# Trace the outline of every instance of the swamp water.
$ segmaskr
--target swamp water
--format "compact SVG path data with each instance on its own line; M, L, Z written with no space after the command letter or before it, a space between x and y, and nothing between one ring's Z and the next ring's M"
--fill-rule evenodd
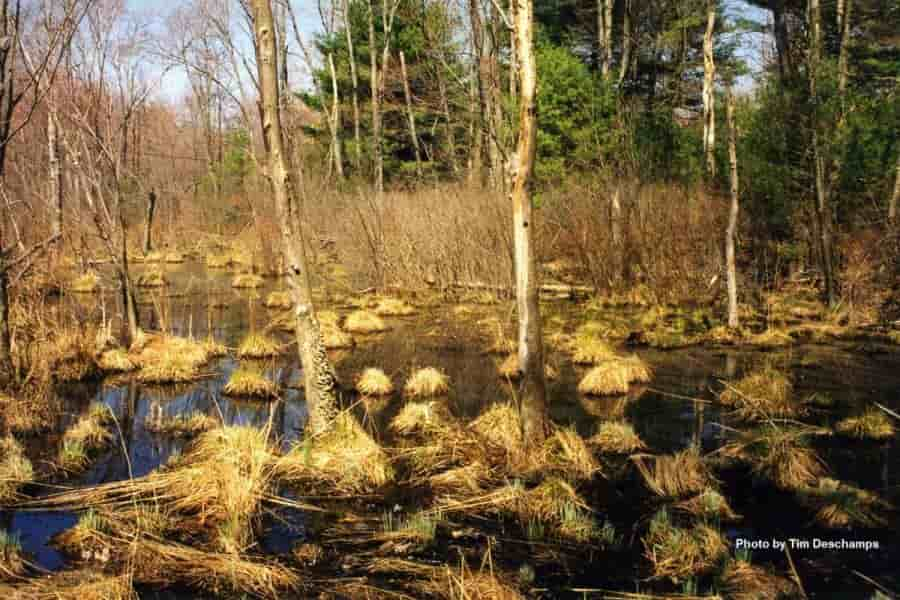
M810 420L826 426L875 402L900 413L900 351L865 352L852 342L823 345L798 345L774 351L699 346L667 351L640 348L635 350L654 369L653 381L620 398L584 398L575 390L586 369L573 365L566 354L548 349L548 360L558 367L559 378L547 383L552 417L558 425L574 425L584 437L591 436L602 419L627 419L653 453L670 453L697 444L705 454L718 448L732 436L726 409L714 401L725 380L733 380L769 360L789 369L798 399L814 393L828 394L841 408L812 415ZM147 386L121 377L59 389L65 409L52 433L27 445L34 465L54 457L61 433L96 401L108 405L117 418L117 441L78 478L28 486L31 495L145 475L182 452L189 440L150 432L145 425L155 418L201 412L227 423L263 427L271 422L274 435L287 448L300 439L306 415L302 394L288 385L300 377L295 347L288 347L282 357L265 362L267 377L282 384L280 402L242 400L224 395L221 390L238 361L228 357L208 365L209 376L189 385ZM413 317L385 317L390 329L378 335L356 336L356 348L330 353L346 391L344 400L382 445L394 444L386 426L405 403L399 390L375 410L366 411L350 390L356 375L369 366L382 368L399 388L413 368L437 366L449 376L448 408L461 420L471 420L493 403L510 399L510 385L497 375L498 356L483 353L487 344L476 323L490 314L510 323L509 307L442 304L419 309ZM738 473L723 480L722 491L742 520L722 527L733 548L738 540L877 540L878 550L793 549L791 555L808 595L817 598L870 597L873 589L861 576L872 578L890 590L900 590L900 538L896 516L880 529L834 530L820 528L790 494L754 480L749 473ZM654 508L645 491L636 502L639 484L602 481L587 499L600 517L612 523L627 549L610 557L560 550L552 560L534 558L540 547L496 526L487 526L494 560L514 573L533 568L538 597L583 597L571 589L651 590L639 536ZM210 320L215 339L234 349L249 331L262 331L277 313L262 306L266 295L280 284L270 279L258 291L233 290L226 271L206 271L201 264L167 265L168 291L142 290L142 324L205 340ZM830 437L816 447L828 466L830 476L896 500L900 481L896 436L881 444ZM50 541L78 521L74 512L0 511L0 526L18 535L24 551L41 567L53 571L65 567L66 559ZM306 513L287 509L267 519L259 551L280 555L308 537ZM544 316L559 315L571 332L584 320L582 308L568 300L543 303ZM773 563L782 573L788 569L784 552L770 547L753 550L753 563ZM459 562L457 551L445 541L430 554L435 564ZM417 499L394 490L389 504L401 512L413 514ZM195 598L195 592L141 591L145 598ZM322 576L340 577L345 569L338 564L320 569ZM79 296L86 310L97 310L97 296ZM334 308L344 315L352 308L320 302L319 308ZM385 508L371 504L377 518Z

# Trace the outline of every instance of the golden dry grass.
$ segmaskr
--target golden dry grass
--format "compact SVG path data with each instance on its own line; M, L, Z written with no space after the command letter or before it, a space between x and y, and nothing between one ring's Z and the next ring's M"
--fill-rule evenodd
M148 417L144 425L145 429L154 433L176 437L193 437L215 428L220 424L218 420L203 413L199 412L192 412L188 414L181 414L157 420Z
M153 250L144 256L144 262L152 263L156 263L163 262L164 256L162 252L157 250Z
M380 298L373 311L380 316L408 316L416 313L416 309L404 301L396 298Z
M729 600L774 600L795 598L797 594L797 587L790 579L773 573L760 566L756 566L742 560L728 560L720 576L721 590Z
M470 424L471 429L488 442L511 453L515 454L521 450L523 443L521 427L518 410L511 403L499 403L493 405Z
M493 478L493 473L490 467L478 460L465 465L449 469L433 475L428 478L428 482L435 495L453 497L458 498L483 493Z
M701 458L697 449L692 447L670 455L635 455L630 458L642 476L646 486L659 497L678 498L700 493L714 485L715 481L710 471Z
M144 383L162 384L167 383L182 383L196 380L201 376L199 368L210 359L204 345L193 340L174 336L143 333L130 349L131 358L140 368L136 376L138 380Z
M205 257L206 267L213 269L220 269L227 268L230 264L231 260L229 255L225 254L209 254Z
M624 418L626 410L631 401L630 395L606 396L596 396L580 395L578 399L580 405L587 414L601 419L614 420L620 420Z
M352 335L340 329L339 325L327 321L323 321L320 330L322 334L324 347L329 350L346 349L354 347L355 341Z
M518 354L509 354L498 367L498 373L503 378L515 381L521 377L521 372L519 366L519 359ZM554 368L552 364L545 362L544 369L544 376L546 381L552 381L558 379L558 371Z
M27 579L9 586L0 585L0 593L11 598L27 600L137 600L138 596L133 588L130 575L112 575L90 570L78 570L76 571L63 571L43 577Z
M693 497L680 502L674 505L675 509L700 518L708 520L717 520L721 522L731 522L739 520L740 516L735 513L724 496L715 489L710 488Z
M386 331L388 328L384 321L377 315L366 310L358 310L349 314L346 318L343 326L345 330L352 333L365 334L371 334Z
M651 564L654 577L668 579L676 583L710 572L728 552L728 545L721 533L704 524L699 524L690 529L674 526L667 511L663 509L657 513L651 521L648 532L643 539L644 554Z
M356 381L356 390L361 394L365 396L381 396L393 394L394 387L390 378L385 374L383 370L376 368L366 368L358 377Z
M331 427L323 434L306 439L278 461L276 470L283 480L301 483L322 483L335 489L354 493L370 491L383 485L392 480L394 475L389 458L385 452L349 413L341 412Z
M793 401L793 384L787 375L770 366L752 373L733 383L726 384L726 388L719 396L720 401L727 406L734 406L734 415L743 420L755 421L796 416L800 411L801 406Z
M182 263L186 261L185 255L179 252L175 251L171 251L166 253L164 257L164 262L169 263Z
M58 382L71 382L82 381L94 377L99 373L95 357L96 350L95 343L96 335L89 332L74 330L65 330L49 344L45 354L42 358L48 365L49 370Z
M286 291L272 291L267 297L265 301L265 305L267 308L278 309L290 309L293 305L290 293Z
M95 271L90 271L72 280L70 287L71 291L78 293L92 293L99 290L101 281L99 276Z
M261 333L251 333L244 338L239 346L237 352L238 357L243 358L258 359L274 357L281 353L281 347L277 341Z
M572 359L576 364L595 365L611 360L617 357L616 353L610 345L598 337L590 335L577 335L572 344Z
M202 344L204 350L208 358L217 358L225 356L228 354L228 348L223 344L219 342L210 334Z
M888 520L886 513L892 509L891 505L874 493L834 479L822 477L816 484L800 491L801 502L815 511L815 521L825 527L838 529L855 528L878 528L887 526Z
M629 387L629 377L631 373L630 367L617 360L610 360L593 368L583 377L578 386L578 390L581 394L602 396L607 395L616 395L628 393Z
M446 394L449 390L449 381L447 376L436 368L431 367L427 367L416 370L408 379L404 387L404 391L405 395L411 398L419 398Z
M835 424L835 430L840 434L847 437L882 441L892 438L895 434L896 430L887 415L871 407L861 415L844 419Z
M97 362L100 369L106 372L126 372L135 370L137 366L131 359L127 351L120 348L114 348L103 352L100 356Z
M26 456L20 443L11 436L0 438L0 506L15 499L18 491L22 485L32 481L34 476L32 464Z
M558 428L552 435L547 438L539 455L531 457L532 470L536 472L543 472L550 471L559 473L575 480L589 480L600 470L600 466L589 449L585 441L574 428Z
M232 279L231 286L237 289L255 289L263 286L264 282L263 278L261 276L251 273L242 273L237 275Z
M135 285L139 287L152 288L162 287L166 285L167 281L162 271L157 268L148 268L148 269L138 274L135 279Z
M774 328L769 328L758 334L749 336L746 341L751 345L766 348L778 348L788 346L794 344L794 340L787 332Z
M749 464L754 474L769 480L780 488L788 490L798 490L814 485L827 471L826 465L816 452L807 446L807 437L819 432L810 429L802 428L781 428L773 426L764 426L756 430L740 434L737 439L723 446L718 452L726 458L738 460Z
M95 403L89 408L88 412L63 434L57 461L60 468L67 471L78 471L87 467L91 455L108 446L114 436L107 427L113 418L111 411L106 405Z
M452 416L444 402L439 400L415 401L406 403L396 417L391 421L390 428L399 434L406 435L417 433L426 433L446 428L452 420Z
M250 363L241 363L231 374L223 389L224 395L263 398L276 398L278 394L278 385L265 377L264 369L260 366Z
M626 454L647 449L646 445L635 431L632 425L623 421L607 421L600 424L597 431L587 442L605 453Z

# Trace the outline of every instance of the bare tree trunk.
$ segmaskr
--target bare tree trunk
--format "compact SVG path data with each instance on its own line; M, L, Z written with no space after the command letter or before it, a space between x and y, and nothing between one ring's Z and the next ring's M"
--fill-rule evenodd
M376 191L379 195L383 193L383 163L381 141L381 128L380 87L378 80L378 65L376 47L374 9L373 0L369 0L368 28L370 61L371 108L372 114L372 140L374 175L374 180Z
M473 152L478 151L477 160L473 161L473 167L478 172L471 175L470 180L474 178L478 185L484 185L484 147L486 143L490 146L489 122L491 113L489 109L488 88L487 82L488 76L484 44L484 29L478 0L469 0L469 13L473 42L476 67L475 80L477 84L477 96L478 107L474 114L477 140L477 144L473 144ZM490 159L490 149L488 153Z
M509 94L513 104L517 102L518 74L516 39L516 35L509 35ZM516 0L510 0L509 4L510 18L515 23L516 9Z
M632 38L630 10L631 6L631 0L624 0L623 11L622 55L619 73L618 82L620 87L624 82L630 67L633 42Z
M333 55L329 54L328 58L332 84L332 109L330 118L332 122L331 128L334 164L338 178L343 179L344 175L342 146L339 133L341 127L340 108L336 72L333 59Z
M780 79L783 82L788 78L793 76L793 67L790 50L788 30L785 15L784 0L772 0L772 10L773 16L774 34Z
M120 281L123 297L123 304L125 315L125 329L124 334L126 347L130 347L138 337L139 330L136 301L130 275L127 251L127 230L124 221L120 221L121 231L121 256Z
M345 31L348 48L352 88L352 99L354 126L355 162L355 167L358 173L361 167L361 151L360 114L358 86L358 76L354 44L350 19L349 4L348 0L343 0L343 9L345 17Z
M8 268L5 252L0 252L0 385L5 385L10 381L14 373L11 351L11 340L9 324L9 304L8 289L9 281Z
M279 102L274 26L270 0L253 0L254 32L259 51L258 68L261 98L262 128L268 154L268 175L272 188L281 234L284 257L287 269L287 281L294 302L297 319L295 333L305 380L305 396L309 414L308 428L311 434L322 432L330 426L338 409L336 393L337 384L333 368L325 352L312 299L312 292L299 213L300 208L293 184L289 157L285 154Z
M515 28L519 57L520 93L519 133L515 163L515 172L511 194L513 213L517 308L519 325L518 338L518 356L522 374L519 400L523 434L526 447L535 448L545 440L549 424L544 375L542 332L532 233L534 229L532 218L531 178L535 160L537 127L536 118L536 97L537 75L536 62L533 50L533 0L517 0Z
M737 292L737 278L735 260L735 241L739 210L739 187L737 153L737 135L734 111L735 111L733 94L729 84L726 99L726 109L729 134L729 141L728 145L730 169L730 186L731 202L725 243L726 257L728 304L727 326L733 329L739 327L739 322Z
M446 124L447 150L451 168L454 173L457 173L459 169L457 162L455 133L447 93L446 82L440 72L440 66L437 69L437 80L439 88L441 107Z
M407 72L404 52L401 50L399 54L401 69L401 76L403 80L405 99L408 117L409 130L415 157L417 176L421 178L422 174L422 169L420 148L415 123L415 118L412 105L411 92Z
M472 81L470 92L470 100L469 113L470 117L469 134L470 151L468 157L468 181L469 185L479 186L483 185L483 128L481 123L483 116L481 110L480 93L476 76Z
M808 10L810 22L809 79L810 97L814 108L811 122L815 186L816 190L816 207L815 211L822 271L825 282L825 294L829 307L836 303L836 293L834 277L830 227L830 215L828 207L828 193L825 180L825 163L819 138L818 129L820 125L819 121L817 79L821 52L821 12L819 0L808 0Z
M704 121L703 142L707 174L710 180L714 179L716 175L715 146L715 97L714 93L715 73L714 48L714 33L716 17L716 0L707 0L707 19L703 45L704 68L703 89L702 93Z
M888 212L888 219L890 223L896 222L898 198L900 198L900 154L898 157L895 168L895 182L892 195L889 201Z
M850 41L850 21L852 6L852 0L838 0L838 8L837 23L841 38L840 45L838 65L838 87L841 100L842 109L842 113L845 113L846 90L849 76L848 69L848 60Z
M152 249L152 228L157 199L155 191L151 190L148 195L147 213L145 223L145 227L143 249L145 255L149 253Z
M597 20L598 34L599 60L602 77L607 78L611 69L613 38L613 12L615 0L597 0Z

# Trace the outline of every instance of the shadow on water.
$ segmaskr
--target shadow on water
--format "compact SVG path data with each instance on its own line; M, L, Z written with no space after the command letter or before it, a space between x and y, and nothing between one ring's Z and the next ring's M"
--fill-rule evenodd
M548 385L552 416L557 423L575 426L582 435L591 435L601 420L626 418L655 452L671 452L695 444L710 452L727 440L720 407L711 402L722 388L721 381L736 378L768 360L790 368L798 397L827 392L843 407L841 414L853 413L874 401L900 411L900 354L871 355L860 352L850 344L802 345L776 351L697 347L668 351L640 350L641 357L654 367L654 382L622 397L582 398L575 389L585 370L572 365L565 355L549 350L548 360L559 366L560 377ZM145 423L161 417L204 413L230 424L263 427L271 420L274 434L286 448L299 439L307 414L301 393L283 385L301 375L294 349L266 365L267 377L282 384L282 402L247 401L225 396L221 390L238 362L226 357L211 367L212 376L186 386L144 386L132 381L73 386L59 390L66 410L38 451L52 457L61 432L95 401L106 403L116 415L116 427L121 433L113 447L76 480L61 483L76 486L143 476L184 451L187 440L149 432ZM492 403L510 399L510 384L497 375L498 357L483 353L486 344L472 317L461 318L448 306L437 306L410 317L388 318L389 332L358 337L354 350L331 354L340 378L349 391L356 375L366 367L380 366L399 388L413 369L432 365L448 373L452 386L446 400L453 414L471 420ZM142 322L200 339L211 335L232 348L250 331L264 329L274 315L261 302L277 284L270 281L258 292L234 291L226 273L207 274L187 264L169 270L170 289L193 290L168 297L165 291L142 292ZM834 533L820 532L791 511L777 512L785 498L747 478L723 483L745 518L740 527L727 530L729 537L806 537L817 534L834 539ZM900 483L893 441L873 447L831 442L821 450L834 476L877 491L896 490ZM77 522L73 513L0 512L0 524L21 535L22 546L44 569L62 568L64 558L49 544L51 538ZM305 532L303 514L286 511L266 520L267 532L260 547L269 553L286 553ZM877 556L835 554L834 560L842 560L867 573L877 572L896 586L900 549L895 532L885 532L886 549ZM359 408L380 432L403 405L401 390L385 401ZM575 305L564 302L544 306L573 324L582 319ZM831 424L839 415L831 413L816 417L824 424ZM347 404L355 399L348 390Z

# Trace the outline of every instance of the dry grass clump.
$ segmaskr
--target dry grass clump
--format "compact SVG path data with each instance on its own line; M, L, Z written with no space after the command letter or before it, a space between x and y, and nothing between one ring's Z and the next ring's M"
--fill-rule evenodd
M374 309L375 313L380 316L408 316L416 313L415 308L402 300L393 298L380 298Z
M25 562L23 559L21 546L19 538L17 534L11 534L4 529L0 528L0 584L5 581L12 581L17 580L25 574ZM0 586L0 593L8 592L1 584Z
M144 256L144 262L152 263L156 263L163 262L164 256L162 252L157 250L153 250Z
M601 419L616 420L624 419L627 406L631 403L632 398L628 395L612 396L591 396L581 395L578 399L580 405L587 414Z
M33 480L33 470L31 462L27 458L21 445L14 437L0 438L0 506L15 499L19 488L24 484Z
M514 454L521 450L523 442L521 427L518 410L511 403L499 403L492 406L472 422L470 426L478 435L492 444Z
M831 528L873 528L887 526L888 520L883 513L891 509L891 505L875 494L846 483L830 478L821 478L816 485L800 491L801 502L817 511L814 519L823 526Z
M639 357L635 353L626 357L617 359L617 363L626 370L629 383L649 383L652 378L652 369Z
M0 593L16 599L39 600L138 600L138 596L132 586L132 581L130 575L110 575L90 570L80 570L76 571L63 571L43 577L27 579L8 587L0 586Z
M281 353L281 348L277 341L263 334L257 333L251 333L244 338L239 346L237 352L238 357L243 358L257 359L268 358L276 356Z
M393 393L394 387L390 378L385 374L383 370L376 368L367 368L359 376L356 381L356 388L359 393L366 396L378 396L389 395Z
M787 375L770 366L766 366L762 369L746 376L732 384L726 384L726 388L719 396L721 402L726 405L735 407L734 415L743 420L754 421L772 418L783 418L797 415L801 407L792 400L793 385Z
M493 479L493 473L489 466L480 461L475 461L466 465L450 469L436 474L428 478L428 483L436 496L463 497L482 493Z
M278 309L290 309L293 305L290 293L286 291L272 291L267 297L265 301L265 305L267 308Z
M647 449L646 445L635 431L632 425L623 421L608 421L601 423L597 431L587 442L605 453L626 454Z
M532 535L546 528L557 537L581 543L588 542L597 537L599 531L590 509L571 484L559 477L549 477L534 488L524 493L512 507L522 523L530 530Z
M586 335L577 335L572 344L572 358L574 363L588 365L593 364L597 364L614 359L617 355L610 345L597 337Z
M393 479L394 473L386 453L350 414L341 412L327 431L315 437L307 438L279 460L276 469L279 475L287 481L304 482L314 481L323 482L338 490L350 492L364 492L380 487Z
M449 389L449 381L447 376L436 368L430 367L426 367L415 371L409 378L405 384L404 391L405 395L412 398L416 398L442 395L447 393Z
M173 264L186 262L185 255L179 252L175 251L171 251L166 253L164 257L164 262Z
M805 445L807 437L817 432L809 429L787 428L780 428L773 426L765 426L760 429L742 434L738 439L722 447L719 451L724 457L738 460L749 464L754 474L769 480L781 489L795 490L814 485L826 472L825 464L815 451Z
M532 468L536 471L551 470L577 480L589 480L600 470L600 466L589 449L585 441L574 428L559 428L546 441L538 458L532 457Z
M519 367L519 359L518 354L510 354L498 367L498 371L501 377L511 380L518 380L522 374ZM545 362L544 369L544 376L546 380L551 381L558 379L558 371L549 363Z
M237 275L232 279L231 286L237 289L256 289L263 286L264 282L263 278L261 276L251 273L242 273Z
M50 370L57 381L62 382L73 382L82 381L95 376L98 372L95 354L94 336L86 332L80 331L65 331L51 343L48 349L46 358Z
M228 254L207 254L205 258L206 267L213 269L220 269L227 268L230 264L231 260Z
M278 385L266 378L262 367L248 363L241 363L231 374L223 389L225 395L266 398L274 398L278 396Z
M766 348L778 348L788 346L794 344L794 340L787 332L774 328L768 328L759 334L751 335L746 341L751 345Z
M131 359L127 351L121 348L114 348L103 352L100 356L97 362L100 369L106 372L127 372L135 370L137 366Z
M728 560L719 578L721 590L729 600L775 600L795 598L797 593L796 585L789 579L770 572L762 567L755 566L743 560Z
M113 436L107 427L113 420L113 416L109 408L105 404L96 403L91 405L87 413L83 416L69 429L63 435L61 448L58 455L58 463L60 468L67 471L78 471L87 467L91 455L107 447L111 441Z
M857 439L884 440L892 438L895 433L895 429L889 418L883 413L875 409L870 408L863 414L855 417L851 417L841 420L835 425L835 429L839 434Z
M209 359L222 357L228 355L228 348L223 344L219 342L210 334L204 342L202 343L203 349Z
M100 277L95 271L90 271L74 279L70 285L71 292L82 293L92 293L98 291L100 286Z
M151 288L162 287L167 284L166 278L161 270L157 268L150 268L137 275L135 279L135 285L139 287Z
M675 509L707 520L714 519L723 522L731 522L739 520L740 516L733 511L725 497L715 489L710 488L693 497L678 503L674 507Z
M420 402L408 402L391 422L390 428L397 433L407 435L418 432L425 433L445 429L452 420L452 416L444 403L440 401L432 400Z
M651 521L648 532L643 539L644 555L650 561L655 578L667 578L677 583L711 571L728 552L728 545L721 533L704 524L699 524L690 529L674 526L665 508L656 513Z
M218 420L201 412L192 412L188 414L181 414L157 420L148 417L144 425L145 429L153 433L177 437L193 437L220 426Z
M352 333L369 334L386 331L388 328L384 321L377 315L366 310L356 310L348 315L344 322L344 329Z
M617 360L610 360L592 369L583 377L578 386L579 393L589 395L616 395L628 393L629 388L629 376L631 372L630 367Z
M458 571L448 566L442 569L431 567L431 579L414 584L415 590L426 597L442 600L525 600L525 598L514 585L504 580L496 570L484 568L477 572L473 572L463 563ZM426 574L420 572L417 577L422 577Z
M137 379L144 383L162 384L167 383L182 383L196 380L200 375L199 367L210 359L204 344L190 339L167 335L143 334L130 349L132 359L140 368L137 374Z
M671 455L664 455L654 456L645 454L634 455L631 459L642 476L647 487L658 496L669 498L678 498L700 493L714 485L715 481L712 475L700 456L699 452L694 446Z

